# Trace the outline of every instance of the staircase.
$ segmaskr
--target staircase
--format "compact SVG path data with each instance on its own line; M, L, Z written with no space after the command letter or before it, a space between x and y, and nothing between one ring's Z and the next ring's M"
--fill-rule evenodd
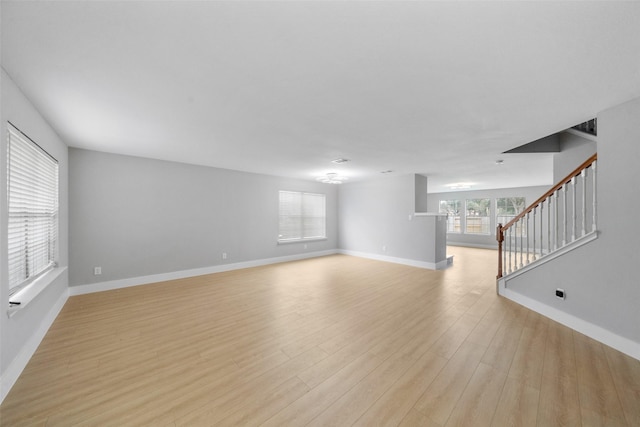
M512 275L521 273L590 241L597 238L597 193L596 172L597 154L594 154L566 177L555 185L526 209L504 225L498 223L496 235L498 243L498 281Z

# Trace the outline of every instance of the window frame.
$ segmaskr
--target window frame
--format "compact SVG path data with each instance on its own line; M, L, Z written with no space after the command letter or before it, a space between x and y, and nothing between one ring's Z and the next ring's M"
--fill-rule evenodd
M277 240L278 244L284 244L302 242L318 241L327 239L326 212L326 194L301 191L279 190L278 194L279 212L278 238ZM283 214L283 194L286 194L299 196L299 212L297 215ZM299 233L293 237L283 237L283 220L285 217L299 217L300 223L297 227ZM311 206L309 201L319 197L322 201L321 205L322 215L314 215L309 212L309 208L313 210L314 206ZM313 230L316 229L321 230L321 234L306 234L309 229ZM311 222L316 221L321 218L321 226L309 224Z
M58 160L11 123L7 122L7 258L9 295L15 297L59 265L60 226L60 169ZM36 190L24 190L35 185ZM37 243L29 245L29 239Z

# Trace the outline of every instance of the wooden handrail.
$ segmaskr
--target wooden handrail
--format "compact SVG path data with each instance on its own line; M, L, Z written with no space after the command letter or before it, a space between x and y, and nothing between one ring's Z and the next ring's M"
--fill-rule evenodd
M502 256L504 237L504 231L512 226L531 212L544 201L548 199L553 194L567 184L573 179L581 174L583 170L591 166L597 159L597 153L590 157L569 174L562 180L560 181L529 206L503 226L502 224L498 224L496 230L496 239L498 242L498 251L499 255L498 268L498 272L497 279L501 278L503 274Z
M581 170L588 168L593 162L597 160L597 153L593 155L579 166L562 180L555 185L548 191L506 224L500 228L503 230L511 226L530 212L542 202L577 176L583 171Z

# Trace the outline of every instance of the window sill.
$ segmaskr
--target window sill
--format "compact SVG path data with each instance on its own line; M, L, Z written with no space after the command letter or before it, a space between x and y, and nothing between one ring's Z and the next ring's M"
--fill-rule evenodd
M52 283L57 279L67 270L67 266L55 268L40 277L33 282L10 297L10 301L19 302L19 305L11 305L7 311L7 316L11 317L24 308Z
M316 238L288 240L278 240L277 243L279 245L283 245L299 243L306 243L311 242L324 241L328 240L326 237L324 238Z
M479 233L457 232L453 232L447 231L447 234L461 235L470 236L481 236L485 237L488 236L492 236L492 234L490 233Z
M431 217L429 216L438 217L447 217L447 214L440 213L426 212L415 212L413 215L416 217Z

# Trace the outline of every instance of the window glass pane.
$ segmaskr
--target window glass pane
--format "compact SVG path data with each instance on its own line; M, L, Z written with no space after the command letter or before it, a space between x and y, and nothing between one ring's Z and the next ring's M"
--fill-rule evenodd
M447 233L461 233L461 200L441 200L439 203L439 213L447 213Z
M490 234L490 199L468 199L466 202L466 216L465 218L466 222L465 233L472 234Z

